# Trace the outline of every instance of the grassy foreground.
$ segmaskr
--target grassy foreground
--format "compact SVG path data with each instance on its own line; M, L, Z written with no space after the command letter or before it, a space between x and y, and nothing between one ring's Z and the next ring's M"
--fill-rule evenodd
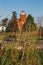
M0 33L0 41L1 39L0 46L0 65L41 65L41 57L40 59L41 55L40 57L39 52L37 49L35 45L35 42L37 38L37 34L36 31L31 31L33 32L28 31L30 32L23 32L13 33L15 32L9 33Z

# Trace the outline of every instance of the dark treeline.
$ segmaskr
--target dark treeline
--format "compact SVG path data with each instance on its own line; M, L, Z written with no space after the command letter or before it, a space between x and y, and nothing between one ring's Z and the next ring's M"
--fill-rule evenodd
M6 16L5 19L2 20L2 25L6 26L6 30L7 32L16 32L16 31L19 31L18 24L17 24L17 13L15 12L12 13L12 16L10 20ZM33 30L32 27L36 28L36 24L34 20L34 17L30 14L27 15L27 17L26 17L26 23L23 24L22 31L26 31L27 30L28 31L28 28L30 27L32 31ZM36 30L34 29L34 30ZM8 21L9 21L9 22ZM34 26L35 26L35 27Z

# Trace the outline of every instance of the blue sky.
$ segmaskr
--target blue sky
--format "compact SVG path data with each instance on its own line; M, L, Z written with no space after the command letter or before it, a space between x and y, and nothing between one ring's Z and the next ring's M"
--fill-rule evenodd
M39 16L43 16L43 0L0 0L0 16L3 15L1 16L5 17L9 15L10 18L13 11L15 11L17 12L18 18L19 16L19 15L23 9L26 13L27 14L31 14L36 18Z

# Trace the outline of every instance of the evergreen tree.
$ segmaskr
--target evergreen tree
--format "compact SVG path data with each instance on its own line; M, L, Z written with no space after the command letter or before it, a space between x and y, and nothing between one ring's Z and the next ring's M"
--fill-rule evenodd
M12 18L11 19L6 30L9 31L14 32L18 31L18 29L17 18L16 12L13 12Z
M33 25L34 23L34 18L30 13L27 17L26 22L28 26L28 24L31 25L29 24Z
M6 18L2 20L2 25L7 26L7 24L8 18L6 16Z
M35 30L36 26L37 28L35 21L34 22L34 17L30 14L29 14L26 19L26 23L23 25L22 30L25 31L27 30L28 32L30 28L31 32L33 30Z

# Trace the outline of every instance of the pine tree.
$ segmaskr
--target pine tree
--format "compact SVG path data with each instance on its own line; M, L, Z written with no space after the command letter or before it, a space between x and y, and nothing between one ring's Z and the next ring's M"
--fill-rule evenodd
M6 18L2 20L2 24L3 26L7 26L7 24L8 18L6 16Z
M11 19L8 25L7 30L8 31L14 32L18 31L18 29L17 18L16 12L13 12L12 18Z

